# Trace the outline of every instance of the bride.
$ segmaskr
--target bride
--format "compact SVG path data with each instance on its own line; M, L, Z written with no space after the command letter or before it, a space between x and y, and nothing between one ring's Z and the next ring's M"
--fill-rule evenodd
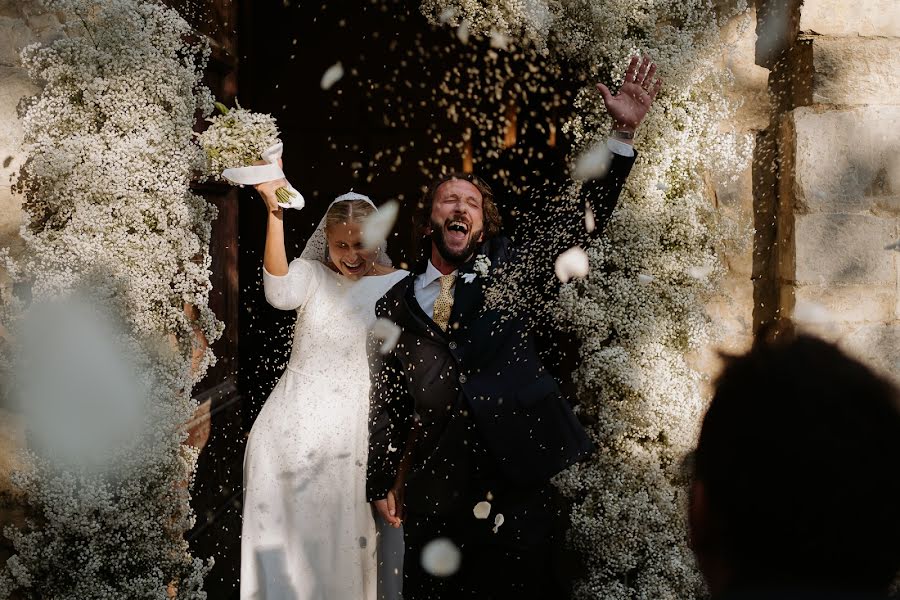
M285 251L282 212L274 192L284 180L257 185L268 211L263 277L266 300L277 309L298 311L293 346L287 367L251 429L244 460L244 499L241 556L240 597L244 600L285 600L398 598L401 580L402 540L399 531L380 523L376 542L376 523L365 495L369 374L365 339L375 320L374 303L408 272L393 269L383 248L368 250L361 244L361 224L377 210L369 198L355 193L343 194L332 203L300 257L288 264Z

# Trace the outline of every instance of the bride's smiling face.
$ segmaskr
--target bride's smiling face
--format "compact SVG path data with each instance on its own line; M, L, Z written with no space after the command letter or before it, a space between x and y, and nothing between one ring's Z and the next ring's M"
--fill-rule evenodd
M362 224L355 221L348 221L331 225L326 230L329 254L334 267L343 275L351 279L356 280L371 273L374 268L377 255L377 249L364 249L362 239Z

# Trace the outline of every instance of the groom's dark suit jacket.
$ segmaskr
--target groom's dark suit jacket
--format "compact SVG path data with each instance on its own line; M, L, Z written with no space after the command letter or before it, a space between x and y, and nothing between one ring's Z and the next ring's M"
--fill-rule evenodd
M485 290L497 268L517 268L517 255L507 237L500 236L487 240L475 254L487 256L491 262L491 274L472 278L474 259L459 268L448 332L443 332L421 308L414 295L415 274L397 283L376 305L377 316L394 322L402 330L397 344L389 354L379 355L377 340L370 340L371 393L367 493L369 501L384 498L394 481L414 418L420 425L414 448L412 468L407 478L406 501L408 509L422 513L447 514L464 497L472 478L501 482L501 486L530 489L544 484L555 474L592 453L593 446L555 380L541 362L529 321L524 315L485 307ZM583 185L581 196L592 204L599 233L612 211L634 159L616 156L606 177ZM561 223L572 231L583 232L582 211L575 209ZM571 246L571 236L563 236L545 243L564 242L564 247L552 249L545 276L552 277L552 257Z

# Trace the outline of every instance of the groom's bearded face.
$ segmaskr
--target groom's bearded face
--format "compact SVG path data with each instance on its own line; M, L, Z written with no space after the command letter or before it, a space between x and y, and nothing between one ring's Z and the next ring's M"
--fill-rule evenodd
M477 187L465 180L451 179L440 186L435 192L432 207L430 233L433 243L444 260L453 264L462 264L472 256L478 246L483 240L483 197Z

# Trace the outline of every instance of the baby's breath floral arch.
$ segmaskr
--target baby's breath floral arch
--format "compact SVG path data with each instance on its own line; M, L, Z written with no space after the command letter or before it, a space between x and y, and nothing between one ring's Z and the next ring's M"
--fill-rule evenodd
M619 84L630 56L646 51L659 65L666 84L639 132L639 158L603 238L588 250L592 266L588 279L565 285L553 310L576 329L582 344L577 380L582 406L598 449L591 460L560 474L555 483L573 502L569 542L586 560L586 576L575 584L579 598L630 599L680 599L704 596L703 584L686 543L686 487L681 465L695 438L704 404L699 385L701 376L689 367L685 355L712 342L713 334L703 307L725 273L721 254L727 241L744 242L748 234L718 218L704 188L703 173L715 172L718 178L734 176L749 163L750 139L722 131L736 107L725 99L730 74L721 68L723 25L746 10L746 3L701 0L423 0L423 12L435 23L458 27L468 35L490 35L494 40L509 37L534 48L562 69L583 71L587 80ZM575 100L573 115L565 126L579 152L606 136L610 126L596 91L586 87Z
M223 327L208 306L210 265L209 244L215 208L189 190L191 179L204 158L192 134L197 113L210 114L213 104L210 92L201 82L209 50L178 13L153 0L43 0L46 8L66 18L65 36L53 42L28 46L22 53L23 65L42 91L23 105L26 161L16 184L24 199L24 255L6 261L6 271L28 288L34 300L51 300L77 292L104 306L121 327L117 346L131 355L145 389L144 434L118 453L113 470L94 471L67 464L49 451L29 451L26 469L14 476L31 519L23 529L7 528L15 552L0 572L0 597L69 599L98 598L204 598L203 578L209 566L191 556L183 535L194 523L188 488L197 454L187 445L185 427L196 407L190 392L215 359L207 345L220 337ZM6 288L0 306L3 324L13 335L29 309L26 300Z

